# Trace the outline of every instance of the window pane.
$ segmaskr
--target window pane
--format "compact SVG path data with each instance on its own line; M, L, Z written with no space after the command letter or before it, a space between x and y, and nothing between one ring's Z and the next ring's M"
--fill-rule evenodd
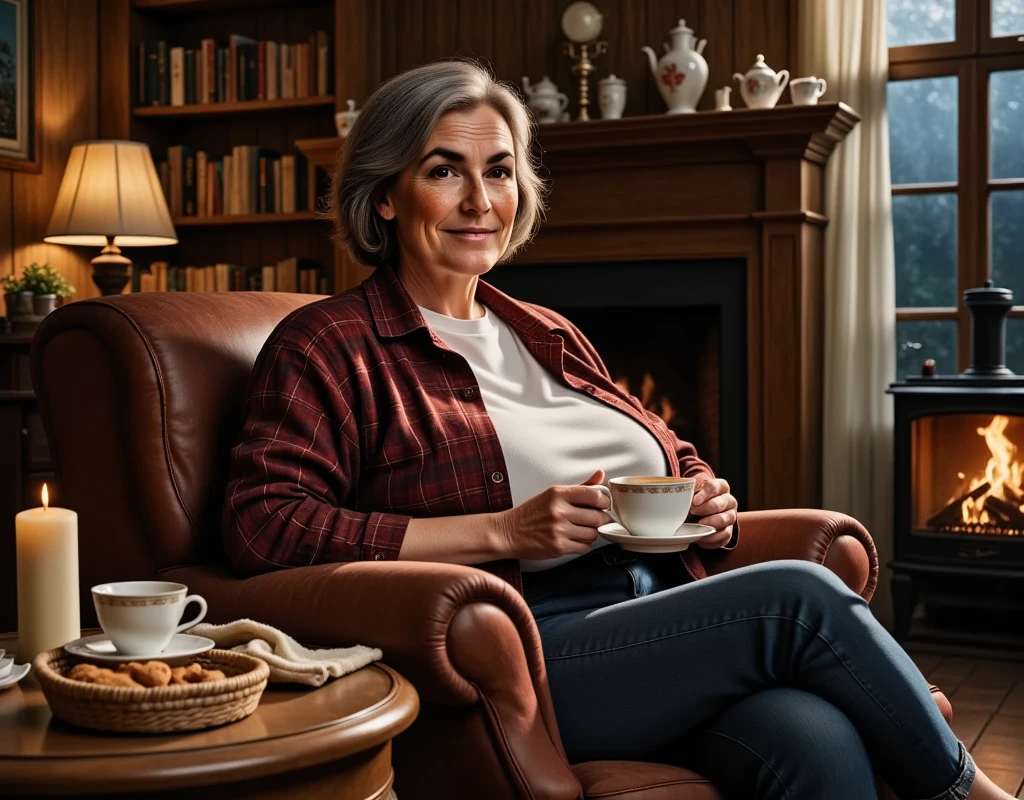
M992 37L1024 33L1024 0L992 0Z
M1011 318L1008 322L1007 335L1007 351L1006 358L1008 367L1017 374L1024 376L1024 320Z
M926 359L934 359L936 363L936 373L940 375L951 375L956 373L956 321L897 321L897 379L902 380L909 376L917 376L921 374L921 367Z
M992 276L995 286L1011 289L1014 293L1014 304L1024 306L1024 191L1003 191L990 193L991 215Z
M991 178L1024 178L1024 70L991 72L989 82L991 125Z
M955 41L955 0L887 0L887 15L888 41L889 47Z
M905 195L892 197L895 255L896 285L896 307L955 307L957 303L956 249L957 243L957 195L950 193L929 195Z
M890 133L890 158L893 185L913 183L950 182L957 181L958 79L955 75L943 77L888 82L888 109Z

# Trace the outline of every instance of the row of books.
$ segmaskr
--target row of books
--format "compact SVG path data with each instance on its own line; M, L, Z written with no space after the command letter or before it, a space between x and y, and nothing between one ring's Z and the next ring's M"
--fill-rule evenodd
M203 39L198 49L177 46L169 48L166 40L146 41L137 45L137 103L142 106L171 106L323 96L329 94L331 68L329 40L325 31L318 30L305 42L289 43L260 40L237 34L230 35L227 46L221 46L213 39Z
M247 266L225 263L201 266L173 266L165 261L153 261L147 270L133 270L132 292L203 292L258 291L322 294L329 294L329 280L320 263L311 259L289 257L271 265L259 266Z
M308 162L302 154L281 155L275 151L255 145L235 145L230 155L212 159L208 153L185 145L168 147L167 161L159 163L158 170L171 215L175 217L271 213L291 213L308 210Z

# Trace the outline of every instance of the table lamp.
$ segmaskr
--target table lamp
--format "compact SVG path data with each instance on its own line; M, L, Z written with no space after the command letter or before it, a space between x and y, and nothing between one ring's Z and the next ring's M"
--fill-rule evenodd
M132 141L97 140L75 143L70 154L44 241L56 244L103 247L102 253L93 259L93 280L103 295L119 294L128 282L131 260L121 254L120 246L155 246L176 244L178 241L157 172L146 144Z

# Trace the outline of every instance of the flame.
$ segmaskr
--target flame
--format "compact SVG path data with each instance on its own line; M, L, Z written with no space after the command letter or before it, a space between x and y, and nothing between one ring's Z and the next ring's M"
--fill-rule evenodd
M48 507L48 491L46 483L44 483L42 489L41 496L42 494L42 503L45 511Z
M638 398L644 408L658 414L666 424L670 423L679 413L667 395L658 396L656 383L649 371L645 371L642 381ZM620 377L614 383L626 393L631 393L629 382L626 377Z
M1011 503L1024 513L1024 506L1021 502L1024 491L1024 465L1015 459L1018 447L1004 434L1010 421L1008 417L1003 415L996 415L987 427L976 429L979 436L984 438L991 454L983 475L974 477L969 484L969 492L987 482L990 488L982 495L975 499L966 498L961 507L963 522L971 524L995 524L985 508L985 501L990 496Z

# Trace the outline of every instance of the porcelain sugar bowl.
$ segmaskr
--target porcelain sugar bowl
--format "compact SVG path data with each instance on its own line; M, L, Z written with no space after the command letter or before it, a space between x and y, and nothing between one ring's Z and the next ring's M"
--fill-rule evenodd
M622 117L625 107L627 86L626 81L612 74L598 82L599 106L602 119L618 119Z
M766 65L763 54L758 54L756 62L745 75L736 72L732 79L740 81L740 93L747 107L765 109L774 107L780 98L789 80L789 72L784 69L777 73Z
M558 91L557 87L545 74L540 82L532 85L528 77L523 76L522 85L527 97L527 103L539 123L552 123L560 121L569 102L568 96Z
M337 133L340 138L346 138L359 115L361 111L355 110L356 100L348 99L347 104L348 110L336 112L335 118Z
M667 113L694 113L708 81L708 65L702 54L707 40L697 41L693 30L686 26L685 20L680 19L676 27L669 32L670 44L664 44L665 54L658 59L653 49L646 46L641 49L648 57L650 68L662 97L668 107Z

